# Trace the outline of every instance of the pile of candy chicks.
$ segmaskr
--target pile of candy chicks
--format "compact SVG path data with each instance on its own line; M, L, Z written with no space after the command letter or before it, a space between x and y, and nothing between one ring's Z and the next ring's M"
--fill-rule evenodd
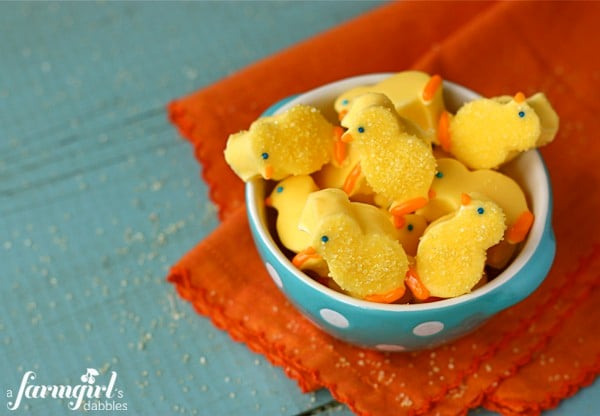
M426 302L463 295L484 284L507 266L528 234L534 220L525 195L518 183L501 171L502 166L523 152L552 142L558 130L558 116L543 93L537 93L528 98L521 94L476 99L461 106L454 114L446 110L442 78L418 71L404 71L393 75L376 84L357 87L345 92L335 100L334 107L339 117L339 125L326 119L318 108L298 103L280 114L258 118L249 129L230 135L225 152L225 160L244 182L259 176L275 183L265 203L274 210L277 239L298 268L329 287L356 298L380 303L407 303Z

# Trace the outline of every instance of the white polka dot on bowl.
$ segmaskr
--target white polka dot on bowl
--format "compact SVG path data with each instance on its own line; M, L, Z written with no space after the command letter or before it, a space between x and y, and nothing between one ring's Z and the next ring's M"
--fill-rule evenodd
M335 327L342 328L347 328L351 325L348 319L340 313L330 309L324 308L319 311L320 315L326 322Z
M279 288L283 288L283 283L278 273L275 269L270 263L266 262L265 266L268 272L272 279Z
M419 336L430 336L436 334L440 332L444 329L444 324L439 321L428 321L418 325L413 328L413 334Z

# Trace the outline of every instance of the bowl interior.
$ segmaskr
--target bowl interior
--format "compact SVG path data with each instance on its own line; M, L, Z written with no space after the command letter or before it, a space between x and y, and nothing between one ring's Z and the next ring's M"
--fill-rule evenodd
M326 294L336 301L362 308L386 311L410 311L438 309L473 300L495 290L516 276L533 255L539 245L544 233L551 207L551 191L548 174L542 158L537 150L532 150L522 154L504 166L502 171L518 182L524 190L535 217L532 227L518 254L504 271L488 283L468 294L424 304L384 304L365 301L351 297L335 291L317 282L297 269L278 247L271 232L263 200L274 185L260 178L249 181L246 186L246 200L249 219L256 227L260 242L278 261L277 267L282 267L290 274L315 290ZM290 99L274 110L274 114L284 111L292 106L300 103L312 105L319 108L332 122L337 122L337 116L333 108L333 102L338 95L355 86L373 84L393 74L384 73L366 75L335 82ZM444 81L444 95L446 106L450 111L454 111L466 102L481 96L466 88L451 82Z

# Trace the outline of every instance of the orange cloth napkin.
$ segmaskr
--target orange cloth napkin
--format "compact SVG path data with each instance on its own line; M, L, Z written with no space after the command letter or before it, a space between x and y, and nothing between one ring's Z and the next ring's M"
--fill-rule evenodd
M305 392L322 386L360 415L464 414L471 408L482 406L510 415L532 415L554 406L594 379L600 370L600 337L594 331L600 319L600 223L596 216L600 211L600 142L596 136L600 130L600 54L600 3L518 2L401 2L389 4L259 62L214 85L169 104L170 118L194 147L213 200L218 207L222 224L174 265L168 277L182 297L190 301L198 312L211 318L216 325L284 369ZM555 142L542 149L552 180L554 192L554 221L558 247L555 263L546 281L531 297L498 315L471 335L433 350L410 353L383 353L354 347L327 336L302 317L272 283L252 243L244 210L242 183L225 164L222 153L229 134L245 128L271 104L284 97L344 77L372 72L394 72L410 68L421 69L472 88L486 96L545 91L561 118L561 128Z

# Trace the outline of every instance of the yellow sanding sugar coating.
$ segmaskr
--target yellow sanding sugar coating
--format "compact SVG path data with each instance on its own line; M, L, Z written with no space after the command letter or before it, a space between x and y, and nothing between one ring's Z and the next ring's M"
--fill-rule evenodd
M529 105L525 102L519 102L512 100L506 103L501 103L495 100L482 98L468 103L462 106L455 116L451 118L449 129L450 133L450 152L459 160L469 167L475 169L496 168L518 153L535 147L541 132L540 119Z
M319 169L332 158L334 135L334 126L321 114L319 110L311 106L301 104L293 107L281 114L263 119L259 119L258 124L251 127L250 131L255 137L253 143L257 156L269 155L265 162L273 166L273 180L280 176L309 174Z
M374 106L365 109L353 119L354 123L349 129L359 153L362 171L368 183L377 194L391 201L400 202L419 197L426 197L435 173L436 163L431 150L431 146L418 137L404 132L404 128L398 118L389 108Z
M560 122L559 117L552 105L544 93L538 92L529 97L526 98L526 103L533 109L540 120L541 128L541 133L536 143L536 147L541 147L553 141L558 131ZM494 100L501 103L507 103L514 99L514 97L506 95L491 98Z
M399 242L384 234L363 234L358 224L349 216L341 213L326 217L319 225L318 232L313 235L313 244L317 251L326 261L329 267L329 274L338 285L349 294L358 298L365 298L372 295L380 295L394 291L404 285L404 277L408 269L408 259Z
M280 180L291 175L309 174L318 170L326 163L332 159L335 139L335 126L328 121L317 108L307 105L299 104L278 115L262 117L253 122L248 130L233 134L229 138L225 152L225 158L234 171L245 181L259 175L266 179Z
M446 298L458 296L470 292L483 275L486 258L486 250L501 241L506 227L504 214L500 207L493 202L473 199L468 204L464 205L456 212L441 218L434 222L426 229L418 247L416 259L417 273L422 283L430 292L431 296Z

